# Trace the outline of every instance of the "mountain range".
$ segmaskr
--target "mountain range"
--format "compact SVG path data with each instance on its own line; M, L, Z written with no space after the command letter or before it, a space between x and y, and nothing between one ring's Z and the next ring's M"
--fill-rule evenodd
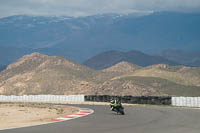
M85 66L79 64L71 60L64 57L52 56L48 56L43 54L37 53L32 53L24 56L14 63L9 65L4 71L0 72L0 94L7 95L24 95L47 94L65 95L74 94L79 94L118 95L148 96L200 96L200 67L188 67L179 65L177 66L171 66L164 64L160 64L144 67L133 64L126 62L120 62L108 68L101 70L94 70Z
M145 54L139 51L132 51L134 50L126 52L114 51L109 51L101 53L89 59L83 63L85 65L93 69L99 70L100 69L104 69L110 67L123 61L126 62L133 63L131 64L136 64L143 67L152 65L157 64L167 64L173 66L173 65L177 65L179 64L173 61L168 60L160 56L153 56Z
M133 14L124 15L114 14L107 14L83 17L56 17L34 16L18 15L20 16L12 16L0 19L0 64L4 64L7 65L15 61L24 55L34 52L38 52L49 55L63 56L71 59L77 62L81 63L94 56L105 51L109 51L113 50L118 51L124 51L137 50L148 54L151 53L155 54L165 49L169 49L192 50L200 50L200 13L188 13L166 12L156 12L154 13L142 16L137 16ZM195 59L198 63L199 58ZM166 57L169 61L169 56ZM178 60L171 60L176 62Z

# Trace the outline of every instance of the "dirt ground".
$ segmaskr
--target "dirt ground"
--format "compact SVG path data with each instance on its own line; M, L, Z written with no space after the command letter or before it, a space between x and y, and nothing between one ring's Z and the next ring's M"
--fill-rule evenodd
M49 104L29 103L0 103L0 130L3 129L14 128L28 126L34 125L43 124L50 122L52 122L51 118L57 118L63 116L69 115L78 112L78 109L74 107L57 105Z

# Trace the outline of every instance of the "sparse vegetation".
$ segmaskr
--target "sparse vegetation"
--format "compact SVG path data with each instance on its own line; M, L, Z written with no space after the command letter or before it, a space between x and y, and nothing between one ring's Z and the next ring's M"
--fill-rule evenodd
M64 109L63 108L59 108L58 110L57 108L57 114L63 114L64 113Z

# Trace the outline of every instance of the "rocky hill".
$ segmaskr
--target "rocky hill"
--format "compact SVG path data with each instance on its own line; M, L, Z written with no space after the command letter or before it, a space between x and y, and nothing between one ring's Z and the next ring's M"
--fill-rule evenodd
M0 94L9 95L40 94L86 94L128 95L139 96L149 96L147 95L156 96L164 95L185 96L200 96L200 67L171 66L164 64L153 65L146 67L142 67L126 62L121 62L109 68L102 70L94 70L74 62L70 60L63 57L51 56L44 55L39 53L33 53L23 57L16 62L8 66L4 71L0 72Z
M28 94L77 94L90 93L96 84L96 74L98 73L86 67L80 65L70 60L63 57L51 57L38 53L34 53L30 55L27 55L23 57L15 63L8 66L7 69L0 73L0 94L13 94L17 95Z
M140 77L134 76L124 76L120 78L115 78L101 84L98 89L97 94L102 95L102 94L113 95L123 95L142 96L170 96L200 96L200 87L196 86L189 86L178 84L174 82L160 78L150 77L144 77L138 76Z
M123 74L127 74L132 73L138 69L142 68L142 67L137 65L126 62L123 62L123 61L119 63L106 69L101 70L104 72L111 73L117 73L121 75Z
M193 73L192 75L191 73L189 77L189 73L186 73L184 74L178 71L171 71L155 68L157 67L146 67L148 68L141 69L130 75L132 76L149 77L155 77L164 79L174 82L178 84L186 85L190 85L199 86L200 84L200 78L196 76L194 77Z
M157 64L159 65L154 65L152 66L135 69L134 71L116 76L100 85L99 90L99 94L106 94L115 95L113 94L131 95L129 94L136 96L141 95L145 96L152 95L152 96L159 95L163 95L184 96L199 96L200 94L200 74L199 72L200 68L198 67L173 66L171 66L164 64ZM104 70L109 70L110 68L106 69Z

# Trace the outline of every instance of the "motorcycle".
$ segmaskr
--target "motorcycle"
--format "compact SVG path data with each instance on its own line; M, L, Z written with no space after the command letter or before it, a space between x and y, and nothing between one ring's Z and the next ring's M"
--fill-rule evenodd
M124 108L121 104L117 104L116 106L110 105L111 109L111 111L117 112L117 114L125 115Z

